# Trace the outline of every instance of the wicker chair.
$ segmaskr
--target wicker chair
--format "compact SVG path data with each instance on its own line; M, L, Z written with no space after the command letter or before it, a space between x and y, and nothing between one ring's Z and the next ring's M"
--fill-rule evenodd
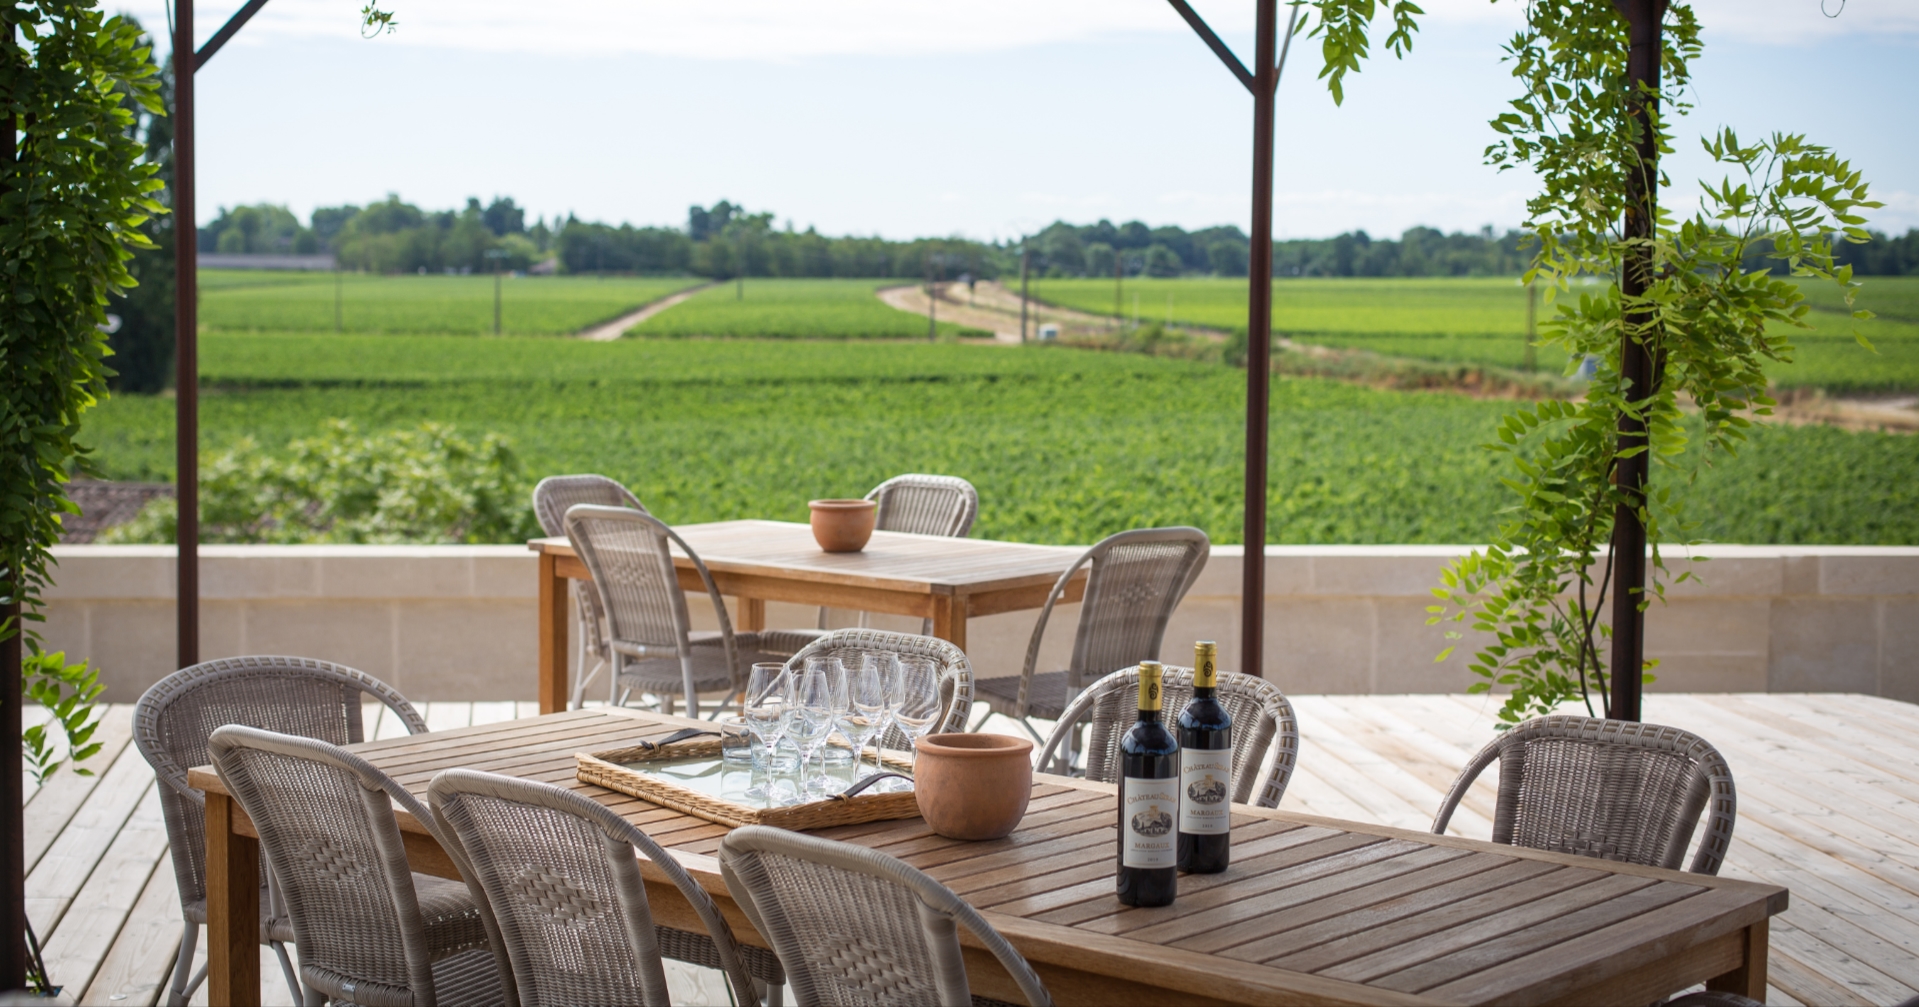
M1688 870L1715 876L1729 847L1735 822L1736 794L1730 769L1714 747L1694 734L1671 727L1573 716L1550 716L1526 721L1492 740L1466 766L1443 801L1431 832L1442 834L1464 794L1485 768L1498 759L1500 772L1492 842L1678 870L1702 813L1709 811L1708 827Z
M965 1005L973 1002L957 932L963 926L1010 974L1029 1003L1037 1007L1052 1003L1043 983L1015 948L958 895L917 869L878 851L770 827L748 826L731 831L721 842L719 858L726 885L750 920L779 955L800 1004L857 1007L885 1005Z
M411 873L394 809L396 803L433 832L463 876L471 873L455 840L441 835L429 811L391 778L354 753L321 741L230 725L213 731L209 752L224 784L258 830L263 858L288 909L300 956L300 974L308 987L334 1002L434 1007L438 1004L516 1004L508 961L496 928L461 882Z
M979 679L976 690L992 710L1019 721L1037 741L1044 742L1027 718L1056 720L1092 677L1158 658L1169 618L1202 569L1211 549L1208 538L1199 528L1173 527L1120 532L1092 546L1057 580L1042 609L1031 638L1021 676ZM1040 648L1051 612L1080 570L1090 565L1069 669L1035 674Z
M652 515L632 509L581 504L568 509L564 525L572 545L589 570L606 619L608 647L613 656L614 680L623 690L616 701L622 703L633 690L660 696L665 712L672 713L675 693L683 694L690 716L699 716L699 693L725 690L729 698L743 689L746 669L754 662L781 660L780 655L763 652L759 633L735 633L713 578L697 554L670 527ZM677 544L697 569L715 608L721 628L716 632L692 632L670 545Z
M1298 746L1297 718L1289 701L1275 685L1247 674L1220 672L1215 696L1233 719L1232 802L1256 802L1259 807L1277 808L1296 765ZM1137 666L1112 673L1083 690L1063 714L1036 763L1044 768L1084 721L1090 720L1091 728L1085 756L1085 778L1102 782L1117 782L1121 775L1120 741L1136 717L1139 673ZM1192 668L1164 666L1162 681L1164 720L1170 726L1192 698Z
M533 507L546 536L556 537L565 536L564 518L566 510L576 504L624 507L647 512L636 496L615 480L594 473L546 477L533 490ZM576 580L572 583L579 622L580 647L570 705L577 708L583 701L588 684L610 666L610 654L605 641L605 621L597 593L590 582ZM609 675L609 702L616 686Z
M177 671L150 687L137 703L134 715L134 742L161 782L159 791L185 923L168 996L169 1005L185 1005L204 978L204 969L189 975L201 928L207 921L204 794L188 786L187 769L210 763L208 740L215 728L235 723L344 745L364 740L362 701L370 698L387 706L413 734L426 731L424 720L406 700L387 685L358 670L317 660L292 657L254 656L209 661ZM283 946L293 940L293 930L275 896L262 892L260 940L274 947L295 1002L302 1000L298 978Z
M476 901L489 908L500 929L521 1003L527 1007L568 1007L575 1004L669 1004L662 956L724 971L736 1003L758 1003L762 997L756 979L776 996L785 979L776 956L761 949L740 947L714 902L675 860L642 831L591 799L546 783L455 768L438 774L429 785L429 802L443 832L456 838L469 865L468 885ZM706 925L703 933L655 925L635 851L672 882Z
M963 651L949 642L930 636L865 629L834 630L811 643L787 661L788 669L802 668L806 659L819 656L841 657L850 670L862 653L873 651L893 652L905 657L925 657L935 661L940 671L941 704L944 714L930 733L962 731L970 714L973 697L973 678L970 663ZM877 743L884 747L902 750L908 747L907 738L890 724Z

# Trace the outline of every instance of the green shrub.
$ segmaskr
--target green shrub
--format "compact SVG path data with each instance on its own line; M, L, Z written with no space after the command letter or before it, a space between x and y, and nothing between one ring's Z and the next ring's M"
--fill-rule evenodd
M529 538L539 531L528 504L518 460L504 438L489 433L476 442L459 436L453 427L435 423L363 435L347 420L330 420L320 435L291 442L283 451L269 454L249 437L230 450L204 459L200 492L202 541L212 543L489 543ZM171 543L176 539L177 503L171 498L151 502L133 521L109 530L100 541L116 543Z

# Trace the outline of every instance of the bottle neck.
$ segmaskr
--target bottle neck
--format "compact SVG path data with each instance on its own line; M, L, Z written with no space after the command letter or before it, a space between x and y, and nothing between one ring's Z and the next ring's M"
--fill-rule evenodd
M1160 710L1153 710L1141 709L1137 711L1137 718L1139 722L1151 722L1155 723L1160 722L1162 718Z
M1193 699L1212 699L1216 697L1216 687L1204 687L1196 686L1193 691Z

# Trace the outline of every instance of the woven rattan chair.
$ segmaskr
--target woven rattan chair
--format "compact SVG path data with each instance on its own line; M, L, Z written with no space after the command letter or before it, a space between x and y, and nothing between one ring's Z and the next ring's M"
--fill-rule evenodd
M189 975L201 928L207 921L204 794L188 786L187 769L210 763L208 740L215 729L233 723L345 745L365 740L361 703L371 699L386 705L413 734L426 731L425 723L409 702L384 683L358 670L322 661L294 657L252 656L209 661L174 672L147 690L134 709L134 742L161 781L159 791L185 924L167 1002L183 1006L204 979L204 969ZM283 946L294 939L292 929L275 897L262 892L260 940L273 946L296 1002L301 999L299 981Z
M921 474L905 474L888 479L866 495L865 499L876 502L875 530L959 538L968 536L978 512L978 495L971 483L959 477ZM827 608L818 609L817 629L769 631L769 649L779 649L778 644L806 644L826 631ZM862 610L859 614L858 628L868 628L870 614ZM932 618L922 621L921 635L932 635Z
M1277 808L1296 765L1298 746L1297 720L1290 702L1276 686L1261 679L1238 673L1219 672L1216 697L1232 718L1234 750L1232 762L1233 802ZM1079 694L1061 717L1036 764L1046 767L1082 723L1091 722L1085 753L1085 778L1102 782L1119 782L1122 765L1120 741L1136 718L1139 673L1137 666L1108 674ZM1193 697L1192 668L1164 666L1162 680L1163 718L1169 728Z
M780 660L782 656L762 651L759 633L735 633L713 578L695 551L661 520L645 512L621 507L575 505L566 512L565 528L572 545L589 570L605 616L608 647L613 656L614 680L623 691L616 701L622 703L634 691L660 696L664 711L672 713L674 694L683 695L690 715L699 716L699 693L723 691L730 697L743 689L746 669L754 662ZM718 615L719 631L691 632L686 603L670 551L676 543L698 571Z
M967 1005L973 1002L957 930L964 927L1011 975L1028 1003L1038 1007L1052 1003L1044 984L1014 947L954 892L915 868L878 851L774 828L750 825L730 832L720 843L720 865L729 891L780 957L800 1004L833 1007Z
M1431 832L1443 834L1458 803L1477 777L1495 760L1501 764L1492 842L1678 870L1703 811L1709 813L1707 829L1688 870L1715 876L1729 847L1737 813L1734 782L1727 764L1712 745L1688 731L1650 724L1569 716L1549 716L1523 722L1486 745L1463 770L1439 809Z
M441 835L429 811L388 776L354 753L321 741L230 725L215 730L209 742L210 756L224 784L258 830L263 858L287 907L300 957L299 971L306 985L333 1002L402 1007L518 1003L508 980L510 967L496 930L462 882L411 873L394 809L396 804L432 831L464 876L471 873L454 839Z
M533 490L533 503L536 515L545 534L554 537L565 536L564 515L572 505L583 504L629 508L645 512L645 508L627 488L613 479L597 474L547 476ZM577 708L583 701L587 685L610 667L610 654L605 641L605 622L597 592L589 581L575 580L573 586L579 622L580 648L570 705ZM609 700L614 687L609 676Z
M964 731L973 700L973 678L970 663L962 650L949 642L930 636L866 629L843 629L833 631L809 644L786 663L789 669L802 668L806 659L813 657L840 657L849 670L855 668L861 655L871 651L893 652L903 657L931 658L939 669L939 685L943 714L928 733ZM897 728L889 725L878 741L882 747L905 750L909 742Z
M443 832L455 836L473 869L468 880L475 899L488 906L500 929L522 1005L529 1007L570 1007L577 1004L669 1004L662 956L724 971L736 1003L758 1003L763 995L755 979L776 995L785 978L776 956L759 948L742 948L710 897L677 862L642 831L593 800L550 784L455 768L433 778L428 798ZM635 852L670 879L706 926L702 933L655 925Z
M1158 658L1170 616L1198 576L1210 552L1209 540L1201 530L1187 526L1126 531L1109 537L1090 548L1057 580L1038 617L1020 676L979 679L976 687L981 699L994 711L1019 721L1037 741L1044 742L1028 718L1058 720L1072 699L1095 677ZM1067 670L1035 673L1042 641L1051 612L1081 569L1089 567L1073 653Z

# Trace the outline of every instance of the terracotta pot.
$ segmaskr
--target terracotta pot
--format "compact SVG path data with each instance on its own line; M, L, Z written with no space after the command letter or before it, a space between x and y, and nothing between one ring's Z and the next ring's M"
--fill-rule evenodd
M825 552L859 552L867 544L875 528L877 509L877 502L865 500L824 499L810 501L810 525L817 543Z
M1031 741L999 734L945 733L926 736L916 741L915 792L920 813L935 833L950 838L973 841L1004 838L1016 829L1027 808L1032 782Z

